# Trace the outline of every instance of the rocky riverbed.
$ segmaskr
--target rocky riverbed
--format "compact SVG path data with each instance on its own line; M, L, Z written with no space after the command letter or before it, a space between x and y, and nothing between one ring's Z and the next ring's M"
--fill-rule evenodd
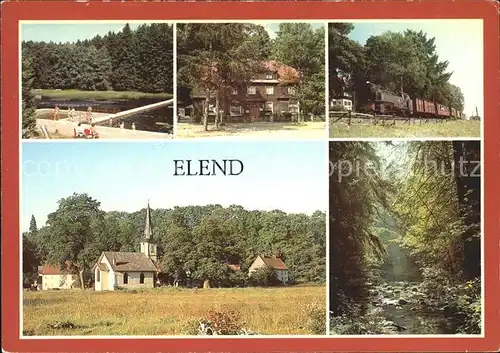
M372 333L379 334L452 334L456 332L450 306L443 302L438 298L432 298L425 294L419 283L403 282L387 282L376 285L370 290L372 295L371 304L367 315L370 319L377 331Z

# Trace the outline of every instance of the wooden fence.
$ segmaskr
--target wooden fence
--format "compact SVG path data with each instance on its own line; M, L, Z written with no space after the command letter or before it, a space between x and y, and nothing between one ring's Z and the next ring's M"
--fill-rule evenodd
M425 123L441 121L445 119L436 118L432 118L410 117L412 116L403 117L395 115L382 115L370 114L348 111L330 111L329 114L330 119L330 123L342 122L346 121L348 125L350 125L358 121L367 121L371 122L375 125L395 125L397 121L410 124L419 122L421 125L423 121Z

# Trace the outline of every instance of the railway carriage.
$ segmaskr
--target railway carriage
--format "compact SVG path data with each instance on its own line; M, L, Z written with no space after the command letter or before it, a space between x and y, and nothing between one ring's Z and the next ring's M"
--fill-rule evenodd
M359 105L363 111L381 115L393 115L405 117L407 116L425 118L439 118L443 119L452 118L460 118L464 115L456 109L452 107L431 101L421 99L417 97L412 98L407 94L403 92L397 93L384 89L374 83L366 82L369 86L369 94L360 100Z

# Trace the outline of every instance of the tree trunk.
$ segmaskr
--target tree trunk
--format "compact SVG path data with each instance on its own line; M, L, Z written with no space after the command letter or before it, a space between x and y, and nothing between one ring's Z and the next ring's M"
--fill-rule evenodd
M480 192L481 183L479 162L480 158L480 146L478 141L454 141L453 146L455 169L455 178L459 207L459 211L467 229L462 235L462 240L464 245L463 258L463 267L465 279L470 280L481 276L481 272L480 236L476 236L480 233L480 216L481 208L480 203L481 201Z
M85 285L83 273L84 273L83 269L82 269L80 270L79 271L79 275L81 287L82 291L83 290L85 289Z
M215 99L216 97L216 107L215 118L215 122L214 127L215 125L215 130L219 130L220 127L219 126L220 106L220 93L218 90L216 93Z
M230 93L231 95L230 89L226 89L224 90L224 94L223 111L224 109L223 119L221 119L221 123L223 122L225 123L227 119L230 119L230 108L231 102Z
M205 279L203 284L203 288L210 288L210 281L209 279Z
M210 89L207 88L205 91L206 93L205 105L204 109L203 118L204 131L208 131L208 119L209 113L210 95Z

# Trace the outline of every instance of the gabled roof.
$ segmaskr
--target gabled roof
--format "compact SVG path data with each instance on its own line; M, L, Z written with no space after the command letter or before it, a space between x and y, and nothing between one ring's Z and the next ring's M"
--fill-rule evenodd
M269 60L262 63L264 69L278 74L278 80L282 83L298 83L300 80L300 74L298 70L292 67L277 61L273 60Z
M255 65L256 70L262 72L270 72L277 73L279 83L284 84L299 83L301 78L301 74L297 69L275 60L267 60L260 62L256 62L252 60L248 60L250 64ZM212 73L216 74L218 70L216 61L212 65ZM208 75L201 77L201 81L208 81ZM207 68L203 70L207 73L211 70ZM204 92L197 95L205 97Z
M105 271L108 272L109 270L109 269L106 263L97 263L96 265L101 271Z
M113 270L119 272L136 272L143 271L156 272L157 270L152 260L142 253L130 252L104 252L103 254L108 260Z
M267 266L273 269L278 270L288 270L287 266L284 263L281 259L275 256L268 256L260 255L261 258Z
M70 267L71 263L70 261L66 261L66 273L62 270L61 266L57 266L48 264L44 264L43 266L38 266L38 273L41 275L55 275L68 274Z

